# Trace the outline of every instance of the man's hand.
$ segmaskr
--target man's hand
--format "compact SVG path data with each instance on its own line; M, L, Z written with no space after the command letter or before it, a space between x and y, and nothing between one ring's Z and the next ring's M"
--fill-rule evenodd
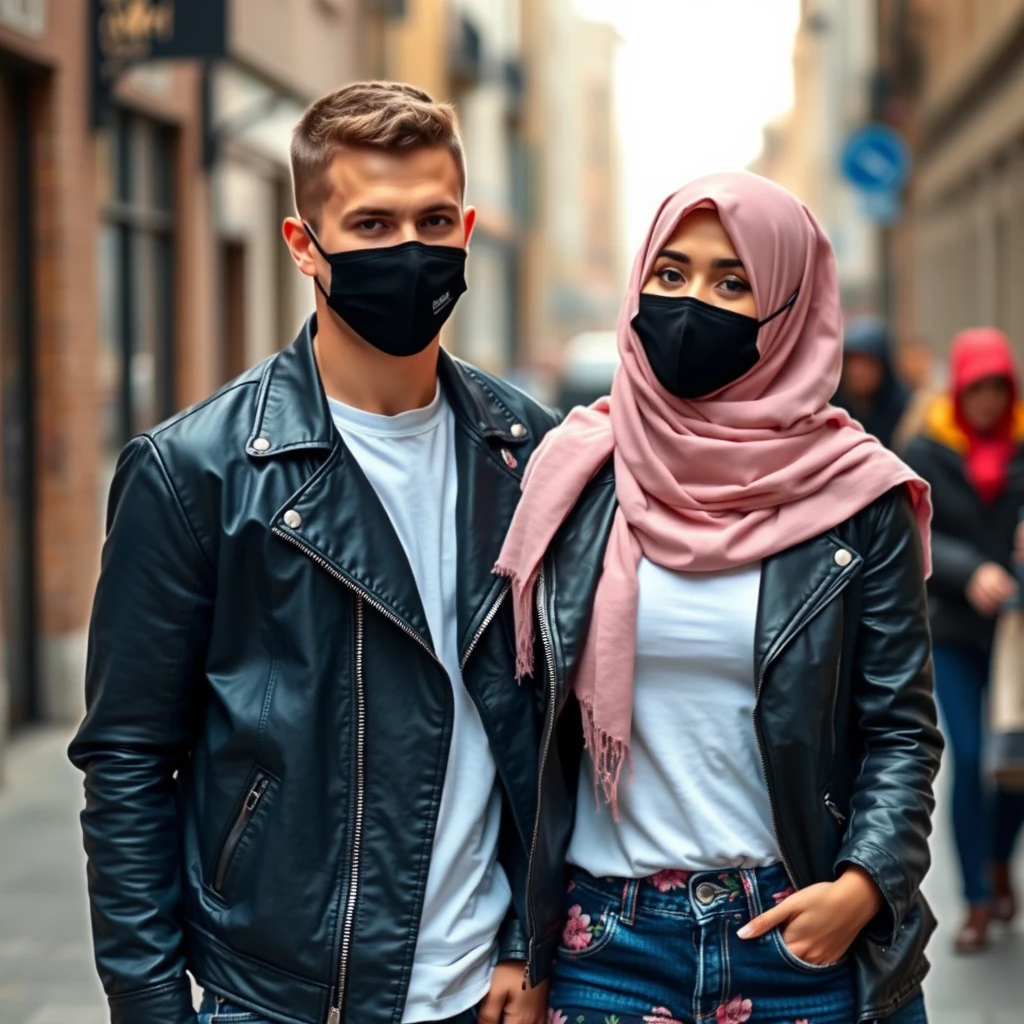
M480 1005L478 1017L479 1024L545 1024L548 998L548 983L544 982L535 988L530 987L528 979L524 982L526 978L526 963L518 961L507 961L498 964L495 968L489 993Z
M849 867L836 882L816 884L800 890L756 918L738 932L740 939L758 938L777 927L782 929L782 937L789 950L799 959L814 965L828 965L842 959L861 931L880 910L883 900L881 893L869 875L858 867Z
M997 614L1008 599L1014 596L1017 591L1016 581L1002 566L993 562L985 562L972 575L966 589L966 596L973 607L983 616L992 617Z

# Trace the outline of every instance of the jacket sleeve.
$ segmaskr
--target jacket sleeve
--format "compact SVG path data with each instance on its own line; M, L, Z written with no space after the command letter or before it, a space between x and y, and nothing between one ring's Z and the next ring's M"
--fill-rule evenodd
M211 618L213 575L153 442L144 436L133 441L122 454L111 490L105 545L90 627L86 682L87 715L69 751L72 762L85 773L85 807L82 816L96 960L109 1003L111 1024L191 1024L195 1022L181 926L182 882L175 774L188 762L199 711L199 687Z
M931 547L933 567L932 586L953 596L964 597L970 580L974 573L987 559L970 544L953 536L933 531Z
M933 589L955 597L963 598L970 579L977 568L987 560L970 542L933 528L931 538L932 572L930 583ZM935 488L933 458L924 440L916 437L907 447L904 457L907 464ZM942 496L933 494L933 501Z
M519 920L513 904L505 918L498 935L498 958L500 962L511 961L521 961L525 962L528 958L528 941L525 930Z
M908 497L879 502L878 515L865 556L861 617L854 655L853 702L861 743L861 767L852 787L848 827L836 863L837 873L850 864L860 866L874 879L884 897L884 908L867 929L867 937L887 947L893 941L930 865L929 838L934 801L933 784L943 746L933 695L933 673L921 541Z

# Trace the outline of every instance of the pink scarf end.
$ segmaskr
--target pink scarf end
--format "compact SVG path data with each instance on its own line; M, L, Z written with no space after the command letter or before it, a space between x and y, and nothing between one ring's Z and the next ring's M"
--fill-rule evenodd
M533 649L534 644L532 604L535 580L529 580L525 586L519 575L510 568L497 564L493 570L494 575L510 580L512 588L516 641L516 663L515 672L518 680L533 675L534 667Z
M598 786L611 811L613 820L618 821L618 789L623 765L628 755L629 750L627 741L614 737L595 725L593 704L585 699L581 704L585 747L590 753L594 766L595 797L598 797Z

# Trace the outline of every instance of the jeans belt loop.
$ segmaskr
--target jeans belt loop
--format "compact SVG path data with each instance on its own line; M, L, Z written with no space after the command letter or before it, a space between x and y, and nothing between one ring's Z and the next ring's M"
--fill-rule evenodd
M759 887L757 873L755 869L740 869L745 884L750 920L752 920L762 913Z
M620 908L620 922L631 927L635 921L636 908L640 881L636 879L627 879L624 884Z

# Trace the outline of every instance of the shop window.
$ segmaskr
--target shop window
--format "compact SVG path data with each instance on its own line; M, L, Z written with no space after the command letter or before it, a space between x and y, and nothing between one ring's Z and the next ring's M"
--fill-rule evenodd
M173 130L148 119L116 110L109 125L98 138L98 182L102 215L97 254L100 320L100 381L104 442L108 459L112 459L130 438L154 425L174 411L173 360L174 318L174 161L175 139Z

